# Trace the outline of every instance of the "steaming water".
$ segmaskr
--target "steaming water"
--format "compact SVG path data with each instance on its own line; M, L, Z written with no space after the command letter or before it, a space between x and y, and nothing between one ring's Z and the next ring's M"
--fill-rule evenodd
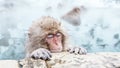
M27 31L32 22L33 21L41 17L42 16L49 16L47 15L54 17L62 22L63 26L65 27L69 34L70 38L71 44L85 47L88 51L89 52L120 52L120 1L118 0L76 0L77 1L69 0L51 0L53 1L47 0L0 0L0 59L19 59L24 58L24 45ZM65 21L61 19L61 15L62 16L66 13L73 8L77 6L81 6L81 5L85 7L86 9L87 10L82 11L81 18L81 25L79 26L74 26Z

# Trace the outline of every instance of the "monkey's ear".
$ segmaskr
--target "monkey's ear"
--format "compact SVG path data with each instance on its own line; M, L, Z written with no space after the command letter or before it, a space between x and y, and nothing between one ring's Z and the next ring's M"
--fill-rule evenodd
M31 33L29 32L27 33L29 38L31 37Z

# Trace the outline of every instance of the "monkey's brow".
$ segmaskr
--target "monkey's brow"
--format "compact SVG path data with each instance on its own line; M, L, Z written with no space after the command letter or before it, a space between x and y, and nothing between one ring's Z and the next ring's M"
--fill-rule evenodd
M48 35L54 35L54 33L48 33Z
M52 33L52 32L47 34L47 35L51 35L52 34L53 35L58 33L62 33L58 31L54 32L56 33Z

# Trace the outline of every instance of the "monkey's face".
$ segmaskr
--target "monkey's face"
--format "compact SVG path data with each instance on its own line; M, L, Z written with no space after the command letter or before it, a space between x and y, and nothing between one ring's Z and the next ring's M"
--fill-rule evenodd
M50 51L55 53L56 52L61 52L63 48L62 43L62 34L59 32L56 33L52 34L54 33L49 33L46 37L46 41L50 50Z

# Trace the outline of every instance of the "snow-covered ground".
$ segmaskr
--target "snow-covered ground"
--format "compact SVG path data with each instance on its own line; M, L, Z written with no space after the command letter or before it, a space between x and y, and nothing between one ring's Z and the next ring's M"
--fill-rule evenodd
M42 16L48 16L48 15L56 18L61 21L62 21L62 23L68 32L72 41L72 44L76 45L80 45L84 47L89 51L87 52L102 52L107 51L116 52L114 51L120 52L120 0L50 0L52 1L48 0L0 0L0 59L19 59L24 57L24 46L27 30L33 21L41 17ZM87 9L81 14L81 25L79 26L73 26L65 21L61 19L62 16L76 6L79 7L79 6L83 6Z

